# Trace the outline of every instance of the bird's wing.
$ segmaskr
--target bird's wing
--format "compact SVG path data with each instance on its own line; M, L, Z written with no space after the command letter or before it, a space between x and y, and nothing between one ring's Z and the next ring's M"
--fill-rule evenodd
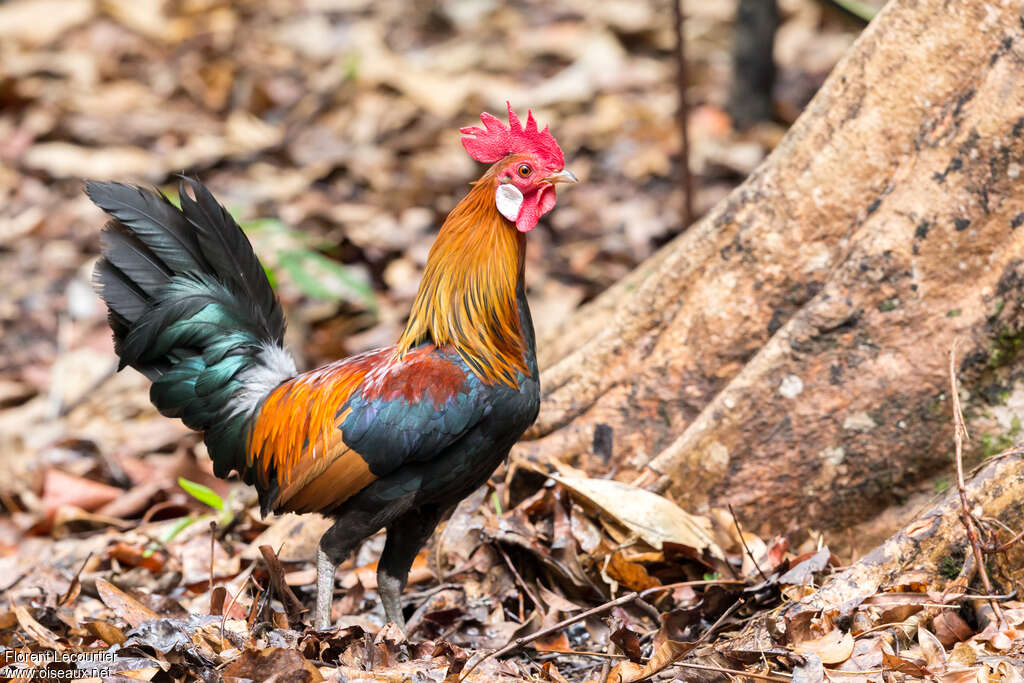
M393 349L384 349L348 359L299 376L279 386L265 400L251 432L248 459L258 478L274 491L273 509L303 512L331 509L378 479L392 473L406 463L429 460L461 437L491 410L485 386L455 358L424 345L396 359Z

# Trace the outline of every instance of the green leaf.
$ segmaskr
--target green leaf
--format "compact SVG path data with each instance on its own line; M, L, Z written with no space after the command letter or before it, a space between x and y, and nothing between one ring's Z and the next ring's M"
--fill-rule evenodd
M376 301L373 291L369 286L352 276L345 266L317 252L305 249L290 249L278 253L279 267L286 272L296 285L305 295L315 298L327 300L337 300L346 292L351 293L372 310L376 310ZM333 280L334 287L329 287Z
M225 506L222 498L215 492L211 489L203 485L178 477L178 483L180 487L196 499L214 509L223 511Z

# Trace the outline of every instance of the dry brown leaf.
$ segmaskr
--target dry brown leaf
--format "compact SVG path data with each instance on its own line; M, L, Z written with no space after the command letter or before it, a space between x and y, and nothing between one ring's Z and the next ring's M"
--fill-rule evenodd
M542 667L542 672L548 679L557 683L569 683L569 681L558 671L553 662L547 661Z
M622 683L635 683L664 670L673 663L681 658L693 649L695 643L665 640L641 669L622 673Z
M918 642L926 663L928 670L934 673L943 671L946 666L946 655L945 648L936 636L926 629L918 627Z
M27 167L42 171L56 178L88 178L96 180L106 180L132 178L137 179L156 180L165 174L164 165L154 155L143 149L130 146L90 148L65 142L54 141L35 144L24 154L23 161Z
M72 506L88 511L93 511L122 495L124 491L119 488L67 473L55 468L48 468L44 474L42 496L43 508L48 517L52 517L61 506Z
M713 539L707 518L688 513L667 499L644 489L613 480L578 477L553 476L557 480L577 496L638 535L651 546L660 550L665 540L694 548L699 551L708 550L714 557L725 558Z
M568 613L582 610L583 606L577 604L560 595L540 584L537 587L541 598L548 608L562 612Z
M846 661L853 653L855 641L852 635L837 628L833 628L830 632L819 638L808 640L795 644L793 649L802 654L816 654L824 664L836 664Z
M321 536L334 522L317 514L299 515L290 513L272 520L269 527L250 543L241 554L241 559L254 560L262 556L259 550L260 545L268 545L272 547L281 562L307 561L314 558L317 545Z
M97 578L96 587L101 600L122 619L135 629L143 623L158 618L157 614L120 589L105 580Z
M932 625L936 636L943 646L948 648L959 642L971 637L975 632L970 627L955 611L946 609L934 617Z
M34 618L24 606L19 605L15 605L11 608L17 619L18 623L27 634L38 643L45 648L52 650L65 650L64 645L60 643L56 634L39 623Z
M116 645L124 642L127 638L125 634L118 628L114 625L107 622L99 621L91 621L84 624L85 628L94 636L101 639L109 645Z
M643 565L626 560L621 552L614 552L604 558L601 564L601 576L613 587L620 584L631 590L640 591L660 585L658 581L649 574Z
M297 651L289 648L272 647L260 650L251 649L244 652L224 669L223 675L226 680L236 679L305 681L309 683L315 683L325 680L318 669Z
M89 0L24 0L20 2L0 4L0 39L11 40L34 45L39 45L51 42L67 29L88 19L93 15L93 2Z
M901 673L920 678L925 678L930 676L930 672L923 665L923 661L915 661L907 656L894 654L888 646L883 644L882 664L884 668L892 671Z

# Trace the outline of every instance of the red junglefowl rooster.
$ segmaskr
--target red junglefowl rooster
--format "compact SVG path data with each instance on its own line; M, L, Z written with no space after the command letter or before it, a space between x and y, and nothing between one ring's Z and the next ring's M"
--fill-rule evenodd
M525 236L556 203L555 184L577 180L564 166L563 152L547 128L539 130L531 112L523 126L509 105L507 127L491 114L480 115L485 127L463 128L463 145L475 160L492 164L445 220L433 245L405 331L396 344L300 373L283 343L285 325L282 310L257 257L238 225L202 184L187 178L195 199L181 186L179 210L159 193L117 183L87 182L88 197L114 218L103 231L94 281L106 305L121 366L132 366L152 380L151 399L161 413L202 432L218 477L235 472L258 490L262 511L322 512L336 520L318 543L315 627L329 628L336 567L367 537L386 527L386 542L378 566L378 586L387 619L405 629L400 599L412 561L446 511L484 483L539 412L539 389L533 326L524 289Z

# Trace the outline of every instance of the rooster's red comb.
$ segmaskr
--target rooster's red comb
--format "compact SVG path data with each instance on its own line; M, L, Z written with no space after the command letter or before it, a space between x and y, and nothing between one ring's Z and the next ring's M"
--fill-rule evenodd
M530 152L540 157L559 170L564 167L564 159L562 151L546 126L540 131L531 111L529 111L524 129L510 104L507 102L509 123L508 128L496 117L486 111L479 116L485 127L463 127L459 131L467 136L462 138L463 146L475 160L486 163L496 162L508 154Z

